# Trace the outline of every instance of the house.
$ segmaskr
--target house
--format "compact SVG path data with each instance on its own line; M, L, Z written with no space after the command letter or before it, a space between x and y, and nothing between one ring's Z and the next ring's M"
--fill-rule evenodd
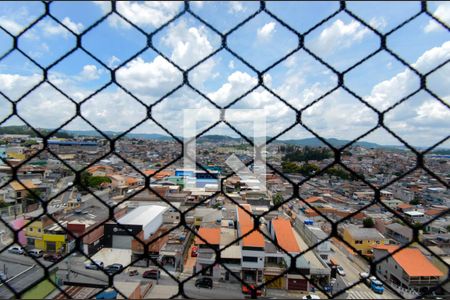
M395 243L404 244L408 243L412 240L413 234L413 232L411 228L407 226L397 223L391 223L391 224L385 226L385 236L395 241Z
M444 273L437 268L418 248L405 248L388 257L377 264L377 274L381 277L391 282L395 285L408 289L413 289L421 293L425 292L429 289L434 287L440 283L444 278ZM390 254L399 248L399 246L391 245L379 245L374 247L374 259L377 261Z
M238 236L240 237L244 236L241 240L240 244L241 248L241 262L242 268L241 275L241 279L251 283L262 283L263 278L265 251L265 241L263 235L258 231L253 231L254 225L253 217L251 217L252 213L251 205L247 204L242 204L243 209L237 205L237 224Z
M221 274L220 265L215 265L216 259L216 255L215 250L218 250L220 246L221 234L221 228L217 227L213 228L201 227L198 232L194 242L194 244L198 246L198 254L196 262L195 271L202 270L202 275L207 276L211 276L218 279Z
M348 243L361 254L367 256L372 256L373 253L372 248L377 245L381 245L388 244L388 240L375 228L363 228L351 225L344 228L343 233L343 239Z

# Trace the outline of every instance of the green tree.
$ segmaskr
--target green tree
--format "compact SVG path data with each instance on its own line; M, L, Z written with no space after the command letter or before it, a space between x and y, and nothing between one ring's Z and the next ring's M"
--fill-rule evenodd
M446 229L448 233L449 231L450 233L450 225L447 225Z
M417 198L415 198L408 203L412 205L416 205L420 204L420 200Z
M369 217L368 217L364 219L363 220L363 227L366 228L373 228L375 225L373 219Z
M304 176L309 176L313 175L321 169L316 165L314 164L305 163L300 167L299 172Z
M90 188L96 188L100 187L101 184L106 182L110 183L111 181L112 180L108 177L104 176L92 176L89 172L85 171L81 173L80 180L81 182L81 186L78 186L78 188L85 189L89 187Z
M272 199L274 205L278 205L278 204L282 203L283 199L282 194L281 196L281 192L280 194L279 192L275 194Z

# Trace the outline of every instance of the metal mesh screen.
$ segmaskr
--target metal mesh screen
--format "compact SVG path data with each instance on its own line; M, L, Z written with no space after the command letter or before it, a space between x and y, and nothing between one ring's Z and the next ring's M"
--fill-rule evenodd
M43 140L43 148L18 164L13 164L2 158L4 164L11 168L12 176L1 185L1 189L15 181L21 183L26 191L35 196L42 207L42 212L32 217L32 221L40 220L44 215L55 223L73 239L76 246L53 264L49 266L34 258L37 267L43 270L43 278L47 278L65 297L70 298L70 290L64 289L52 279L52 267L63 260L69 259L73 252L80 253L90 260L90 256L79 250L81 242L89 233L76 235L50 213L50 202L66 192L69 186L47 199L36 193L18 178L19 170L46 151L65 166L74 177L74 183L104 205L108 218L91 230L104 226L109 221L114 221L118 227L126 228L117 222L116 213L121 203L112 205L85 185L82 173L102 160L113 154L121 159L125 165L142 176L145 188L132 193L121 202L132 199L144 190L152 191L161 201L166 202L180 216L178 225L160 234L156 239L144 241L142 237L134 236L144 250L144 255L178 284L178 291L174 297L189 297L183 286L190 280L208 270L198 270L187 278L179 279L166 270L159 260L150 255L148 245L154 243L180 228L184 228L193 236L207 243L186 221L187 214L211 198L220 194L244 210L243 206L227 195L223 183L233 174L221 179L222 186L220 191L196 204L186 211L181 211L149 185L153 178L184 156L176 157L153 174L145 174L121 153L117 152L117 142L140 125L150 120L156 124L176 142L177 146L183 149L183 140L164 127L152 114L155 107L181 88L188 87L205 99L214 107L223 112L222 119L199 134L197 139L219 124L225 124L249 144L253 146L254 142L227 121L225 112L230 109L247 95L258 88L265 90L287 106L297 115L295 123L267 141L267 145L274 143L278 138L295 126L299 126L324 143L332 152L334 159L330 165L296 183L267 161L267 167L292 185L293 191L292 197L283 200L273 206L269 211L257 216L249 212L255 227L222 250L214 249L216 263L229 272L238 281L248 288L252 298L257 298L257 291L288 273L296 273L328 297L333 298L341 296L363 281L362 279L338 291L331 292L326 290L297 269L295 262L320 245L334 238L356 251L354 247L345 241L339 233L338 226L375 204L382 207L412 229L412 239L388 255L392 256L413 244L420 244L448 269L448 264L419 239L421 230L439 218L448 215L448 208L419 226L413 226L398 212L381 201L381 191L419 169L448 189L448 182L433 172L424 162L424 157L449 139L448 135L442 140L426 149L417 150L393 131L385 123L385 115L420 92L425 92L449 110L449 103L428 88L428 78L447 63L448 59L424 74L419 71L389 47L390 40L402 28L421 16L425 15L437 22L444 30L449 31L450 27L428 10L426 2L422 2L420 11L402 21L398 26L384 33L349 9L345 1L340 2L339 8L316 24L303 32L299 32L266 6L266 1L259 2L259 9L226 32L222 32L194 12L191 2L185 2L181 11L162 25L149 32L125 17L116 7L116 2L111 3L112 9L79 33L52 14L54 2L45 2L40 3L45 10L16 35L0 26L1 31L12 39L12 46L0 58L0 63L14 53L20 53L35 65L44 75L40 81L18 98L12 98L3 92L0 85L0 93L11 105L10 113L0 122L2 126L15 117L31 128L34 133ZM420 88L414 91L383 110L375 107L346 85L346 76L352 70L382 52L390 54L401 64L420 78ZM304 112L338 89L344 90L377 115L378 119L376 126L339 148L304 123ZM380 128L391 134L413 154L415 159L413 168L381 186L375 186L343 162L342 158L343 152L360 140ZM305 45L305 41L312 32L339 13L345 13L378 37L378 48L344 70L338 70ZM337 84L328 92L303 107L296 108L270 88L264 81L264 75L300 50L306 52L319 64L337 77ZM332 220L316 207L304 201L301 191L302 187L312 179L325 174L337 165L374 191L373 201L336 222ZM295 256L287 252L270 236L260 230L261 218L284 206L295 198L331 224L329 236ZM285 29L295 36L297 47L263 70L257 68L229 46L229 37L263 12L274 19ZM221 252L258 230L264 237L291 258L291 265L285 267L284 271L258 286L252 286L233 273L221 258ZM252 89L226 105L220 106L192 84L190 76L193 70L224 50L257 74L258 82ZM148 104L116 80L116 74L122 67L149 49L155 51L182 74L182 83L169 91L152 104ZM191 16L221 38L221 46L189 68L185 68L176 63L162 51L154 41L155 36L183 16ZM118 136L112 136L102 130L82 114L82 108L111 85L119 87L145 110L145 118ZM115 67L109 66L85 46L85 38L112 15L146 36L147 44ZM76 51L81 51L99 64L110 73L110 80L97 89L95 93L79 101L49 80L49 72ZM57 155L49 143L50 138L76 118L80 118L98 132L105 141L103 154L83 168L78 169ZM76 114L51 132L34 128L21 114L21 101L45 83L60 93L76 107ZM61 26L75 38L76 43L45 67L21 48L21 38L46 17ZM2 294L19 298L41 281L26 286L12 282L4 281L1 288L9 291ZM361 256L370 266L370 272L388 287L391 283L376 274L377 265L388 258L373 261ZM14 232L14 239L11 244L18 243L20 230L26 228L26 223L19 230L2 218L2 222L9 231ZM122 293L114 284L115 274L105 274L110 278L104 287L92 286L100 289L97 294L111 287ZM447 279L417 298L429 295L448 283ZM202 164L196 162L199 169L209 172ZM391 289L396 296L404 298L397 290ZM253 159L247 165L253 164ZM9 247L4 247L3 252Z

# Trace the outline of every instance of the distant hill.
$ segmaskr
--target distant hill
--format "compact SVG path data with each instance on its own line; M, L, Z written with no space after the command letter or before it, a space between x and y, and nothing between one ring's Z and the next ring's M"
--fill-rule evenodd
M0 135L3 134L9 134L16 135L14 134L24 135L28 135L32 137L38 137L38 136L35 131L34 131L28 126L24 125L20 125L18 126L6 126L0 127ZM70 138L73 136L72 135L64 131L59 131L53 136L60 138ZM52 131L51 129L35 129L38 131L43 135L46 135Z
M313 138L297 139L283 140L284 143L289 144L301 146L307 146L318 147L325 146L325 145L322 141L317 138ZM330 138L325 140L335 147L340 147L345 145L351 141L347 140L342 140L334 138ZM359 141L354 144L354 145L361 146L367 148L376 148L387 147L374 143L362 141Z
M208 142L213 143L220 143L243 142L244 140L239 137L232 137L225 135L203 135L196 141L199 143L204 143ZM282 143L301 146L320 147L325 145L322 141L314 137L312 138L299 139L277 140L273 142L277 145ZM73 136L101 136L101 134L94 130L61 130L54 136L64 138L70 138ZM34 137L38 136L27 126L5 126L0 128L0 134L26 134ZM165 141L170 141L174 139L169 135L150 133L152 134L142 133L131 133L126 135L128 138L149 139ZM382 148L394 150L401 150L406 148L404 146L382 145L375 143L363 141L358 141L353 145L369 148ZM340 147L350 142L349 140L343 140L334 138L325 139L331 144L336 147ZM438 154L450 154L450 149L449 149L439 147L430 153ZM108 136L113 137L119 135L121 132L107 131L103 132ZM41 132L46 133L51 131L51 129L39 129ZM417 149L426 149L423 147L417 147ZM182 137L177 137L181 140L182 140ZM267 137L268 140L271 137Z

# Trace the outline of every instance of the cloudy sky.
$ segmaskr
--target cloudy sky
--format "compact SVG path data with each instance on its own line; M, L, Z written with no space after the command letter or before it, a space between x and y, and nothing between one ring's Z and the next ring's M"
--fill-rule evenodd
M82 102L81 114L101 130L123 131L146 118L146 105L152 105L172 90L178 89L152 108L152 116L175 135L183 135L183 109L199 109L187 123L199 118L199 130L219 120L220 114L211 103L188 86L181 86L183 77L179 69L185 70L195 66L189 73L189 83L221 108L253 89L253 91L230 107L226 114L231 123L245 134L253 134L252 118L257 110L266 117L266 133L272 137L295 123L295 112L276 98L281 98L294 108L301 109L337 86L337 79L332 71L303 50L296 51L272 68L266 69L298 47L298 37L268 14L262 12L228 36L227 46L256 70L265 71L264 83L273 93L257 86L258 80L253 70L227 50L222 50L196 67L197 63L221 47L221 37L187 12L154 35L151 43L162 55L147 47L146 33L151 33L181 11L185 4L178 2L117 2L117 10L121 15L139 27L141 32L114 13L90 30L90 26L112 10L108 2L52 2L49 13L64 26L47 16L24 32L25 27L36 20L44 11L44 4L37 2L0 2L0 92L12 101L17 101L18 114L32 125L43 128L55 128L75 116L75 104L47 83L42 81L42 72L38 65L45 67L52 65L48 72L48 80L76 102ZM343 11L310 32L314 26L339 8L339 4L331 2L278 2L267 2L266 8L292 28L306 34L304 46L338 71L344 71L377 49L380 43L377 35ZM385 124L406 141L417 146L431 145L447 137L450 131L450 62L427 76L427 87L446 102L447 107L423 90L385 114ZM387 52L382 51L345 74L345 85L381 112L421 88L418 76ZM340 87L306 110L302 116L305 124L321 136L348 139L356 138L376 125L377 114ZM423 14L389 36L387 46L423 75L450 59L450 31ZM219 32L226 33L260 8L258 2L198 2L190 2L190 9ZM348 9L384 34L421 10L419 2L395 3L349 3ZM450 24L450 2L429 2L429 11L446 24ZM379 128L363 140L386 144L400 144L394 137ZM100 61L95 60L79 48L57 64L52 63L76 46L75 34L82 34L82 47ZM295 126L279 139L312 137L303 127ZM163 133L153 122L147 121L132 131L142 133ZM0 121L11 115L11 104L0 94ZM79 117L63 128L87 130L93 129ZM17 45L31 60L17 51L8 52L13 44L12 36L20 35ZM224 125L208 132L214 134L231 134ZM0 126L22 124L18 118L11 117ZM108 84L112 78L105 66L114 69L117 83ZM143 103L138 102L125 91L130 92ZM37 83L41 85L28 94ZM101 92L91 96L97 90L103 87Z

